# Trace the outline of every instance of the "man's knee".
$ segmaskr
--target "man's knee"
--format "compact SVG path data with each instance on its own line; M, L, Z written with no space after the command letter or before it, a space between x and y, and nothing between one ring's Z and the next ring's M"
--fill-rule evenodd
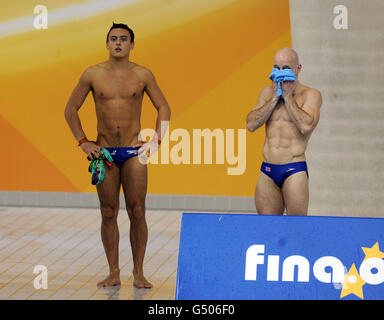
M102 217L103 220L109 220L116 219L117 217L118 211L119 209L118 205L108 204L101 203L100 206Z
M128 214L132 223L138 222L139 221L145 218L145 203L141 201L137 201L137 202L126 204L127 208Z

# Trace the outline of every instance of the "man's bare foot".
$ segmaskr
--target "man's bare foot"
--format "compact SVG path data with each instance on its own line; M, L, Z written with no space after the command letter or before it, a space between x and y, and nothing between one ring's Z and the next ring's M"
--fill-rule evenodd
M133 276L134 278L133 285L137 288L151 288L154 286L148 281L147 281L143 274L135 274L134 272Z
M117 271L111 272L110 272L109 276L102 281L98 282L97 285L98 288L109 287L113 286L117 286L121 285L120 276L120 272L118 269Z

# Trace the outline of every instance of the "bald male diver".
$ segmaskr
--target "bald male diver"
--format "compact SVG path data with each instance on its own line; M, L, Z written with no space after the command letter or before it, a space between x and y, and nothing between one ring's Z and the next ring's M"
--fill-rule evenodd
M263 148L264 159L255 192L255 201L256 209L259 214L282 215L286 209L286 215L307 215L309 198L308 173L305 152L311 135L319 121L322 98L320 92L316 89L306 86L299 82L298 77L302 68L297 53L292 48L281 48L274 57L274 65L270 77L272 84L262 89L256 105L248 114L246 119L248 131L253 132L265 124L266 139Z
M147 167L145 161L140 161L140 153L149 156L156 151L160 142L157 137L163 137L166 126L160 124L168 123L170 116L170 108L151 71L129 60L130 52L134 47L134 33L127 25L114 23L107 34L106 47L109 52L109 59L86 69L80 78L79 82L71 94L65 110L65 117L73 134L82 150L86 153L89 159L93 159L103 148L107 149L113 160L114 165L107 167L103 182L96 185L99 200L102 219L101 226L101 236L109 267L109 275L102 281L98 283L98 287L106 287L120 285L119 253L119 232L117 222L117 217L119 209L119 196L121 185L123 189L128 214L130 221L130 238L133 262L133 285L138 288L151 288L152 284L144 277L143 264L148 234L145 216L145 201L147 189ZM139 141L140 121L144 92L148 95L157 111L156 138L146 143ZM91 90L95 102L97 121L97 138L96 142L89 141L83 131L78 112L84 101Z

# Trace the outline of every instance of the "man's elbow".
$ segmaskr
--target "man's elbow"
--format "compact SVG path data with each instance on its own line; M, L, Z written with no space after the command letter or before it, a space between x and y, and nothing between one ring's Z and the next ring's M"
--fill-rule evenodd
M253 132L257 129L254 127L249 123L247 123L247 127L248 131Z
M300 130L299 130L302 135L305 136L309 135L313 130L314 128L312 126L308 125L304 125L302 126L301 126Z
M67 105L64 110L64 116L67 121L70 116L70 112L71 114L70 109L68 106L69 105Z
M159 106L158 111L159 115L161 113L164 117L166 120L170 120L171 114L171 110L169 106L167 105L161 105L163 106Z
M257 126L254 124L247 118L246 121L246 126L248 130L248 131L253 132L257 129Z
M169 106L167 106L167 111L168 117L170 120L171 114L171 110Z
M67 104L67 106L65 108L64 112L64 116L67 121L67 122L71 120L74 114L75 113L77 112L76 108L75 108L72 106Z

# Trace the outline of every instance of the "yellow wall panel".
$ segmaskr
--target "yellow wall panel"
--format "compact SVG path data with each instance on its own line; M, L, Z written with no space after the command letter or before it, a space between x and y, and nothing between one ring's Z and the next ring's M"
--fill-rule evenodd
M29 15L32 22L34 1L21 1L7 6L0 16L0 57L3 63L0 72L0 84L4 94L0 95L1 116L24 138L15 139L5 133L7 140L38 151L63 179L62 185L51 186L52 191L96 191L90 184L90 175L87 171L88 162L76 143L64 119L64 107L81 74L87 67L108 59L105 43L106 34L113 21L126 23L132 27L136 36L135 48L131 54L131 60L148 67L152 70L172 109L171 130L183 128L192 136L193 129L235 129L235 140L239 129L245 129L245 116L256 102L258 92L269 82L267 77L271 69L274 52L281 47L290 46L289 4L287 0L268 1L264 0L214 0L210 1L174 0L109 1L109 8L104 8L106 1L60 1L46 0L49 26L47 30L35 30L32 26L23 27L20 19ZM149 164L149 193L179 194L230 195L250 196L253 192L261 162L261 149L265 133L261 130L253 134L246 133L246 169L242 175L227 175L228 164ZM44 181L50 178L42 173L41 178L23 182L10 173L0 187L4 190L46 191L48 187ZM96 138L96 121L93 100L90 94L80 111L83 127L89 138ZM156 113L146 97L143 104L142 128L154 128ZM14 32L9 35L2 31L12 19L17 22ZM37 162L33 169L40 173L46 169ZM170 151L178 143L171 140ZM11 161L13 166L18 166L21 162Z

